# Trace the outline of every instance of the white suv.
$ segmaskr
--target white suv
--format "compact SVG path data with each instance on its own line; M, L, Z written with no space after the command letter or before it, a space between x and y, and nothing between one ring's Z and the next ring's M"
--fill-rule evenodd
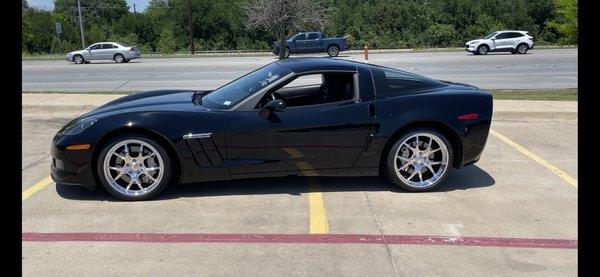
M477 55L478 54L484 55L490 52L510 52L513 54L525 54L530 49L534 47L533 37L526 31L520 31L507 30L503 31L499 31L491 33L482 39L472 40L466 43L466 51L470 52Z

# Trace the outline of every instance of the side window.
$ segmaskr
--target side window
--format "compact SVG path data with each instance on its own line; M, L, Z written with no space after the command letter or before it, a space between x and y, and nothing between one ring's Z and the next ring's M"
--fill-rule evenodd
M496 39L505 39L507 38L507 34L509 33L500 33L502 34L498 34L496 37Z
M443 86L443 83L414 74L393 69L372 67L372 71L376 90L376 94L380 95L385 94L399 93Z
M319 74L310 74L300 76L264 96L259 103L257 108L261 107L269 101L274 98L283 100L287 107L292 107L307 106L328 103L350 100L354 99L356 94L354 86L354 73L321 73Z
M102 44L102 49L111 49L113 48L113 44Z
M318 39L318 37L317 33L310 33L309 32L308 37L307 39L309 40L313 40Z
M522 33L513 32L513 34L512 32L510 38L518 38L524 36Z
M96 45L92 45L90 48L90 50L96 50L101 49L101 44L94 44Z
M306 38L306 34L301 34L299 35L294 39L299 41L301 40L305 40Z
M112 44L112 48L119 48L119 46L115 44Z

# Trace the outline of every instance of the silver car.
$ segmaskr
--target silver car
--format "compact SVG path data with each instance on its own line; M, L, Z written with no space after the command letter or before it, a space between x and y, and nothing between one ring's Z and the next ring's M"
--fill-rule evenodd
M118 63L126 63L133 59L140 58L141 54L140 50L134 46L130 46L124 43L116 42L101 42L90 45L84 50L73 51L67 54L67 61L73 62L77 64L88 63L93 60L113 60Z

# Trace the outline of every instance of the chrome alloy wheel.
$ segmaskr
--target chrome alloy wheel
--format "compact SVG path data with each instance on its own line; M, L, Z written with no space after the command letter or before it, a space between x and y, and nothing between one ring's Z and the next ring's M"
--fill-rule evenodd
M103 167L104 176L111 187L120 193L129 196L138 196L146 194L154 190L162 180L164 171L164 164L163 159L158 151L150 144L140 140L132 139L119 142L109 149L104 158Z
M433 186L443 177L447 170L449 165L448 158L449 157L448 148L441 138L433 134L424 132L422 133L417 133L407 138L403 141L395 154L395 160L394 164L395 172L399 179L411 187L421 189Z
M518 52L521 54L525 54L527 52L528 48L528 46L524 44L522 44L518 46Z

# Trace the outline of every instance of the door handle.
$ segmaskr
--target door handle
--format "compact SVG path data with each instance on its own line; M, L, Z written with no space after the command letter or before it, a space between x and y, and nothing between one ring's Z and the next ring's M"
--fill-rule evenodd
M376 117L376 108L374 104L370 103L368 104L368 108L369 116L372 117Z

